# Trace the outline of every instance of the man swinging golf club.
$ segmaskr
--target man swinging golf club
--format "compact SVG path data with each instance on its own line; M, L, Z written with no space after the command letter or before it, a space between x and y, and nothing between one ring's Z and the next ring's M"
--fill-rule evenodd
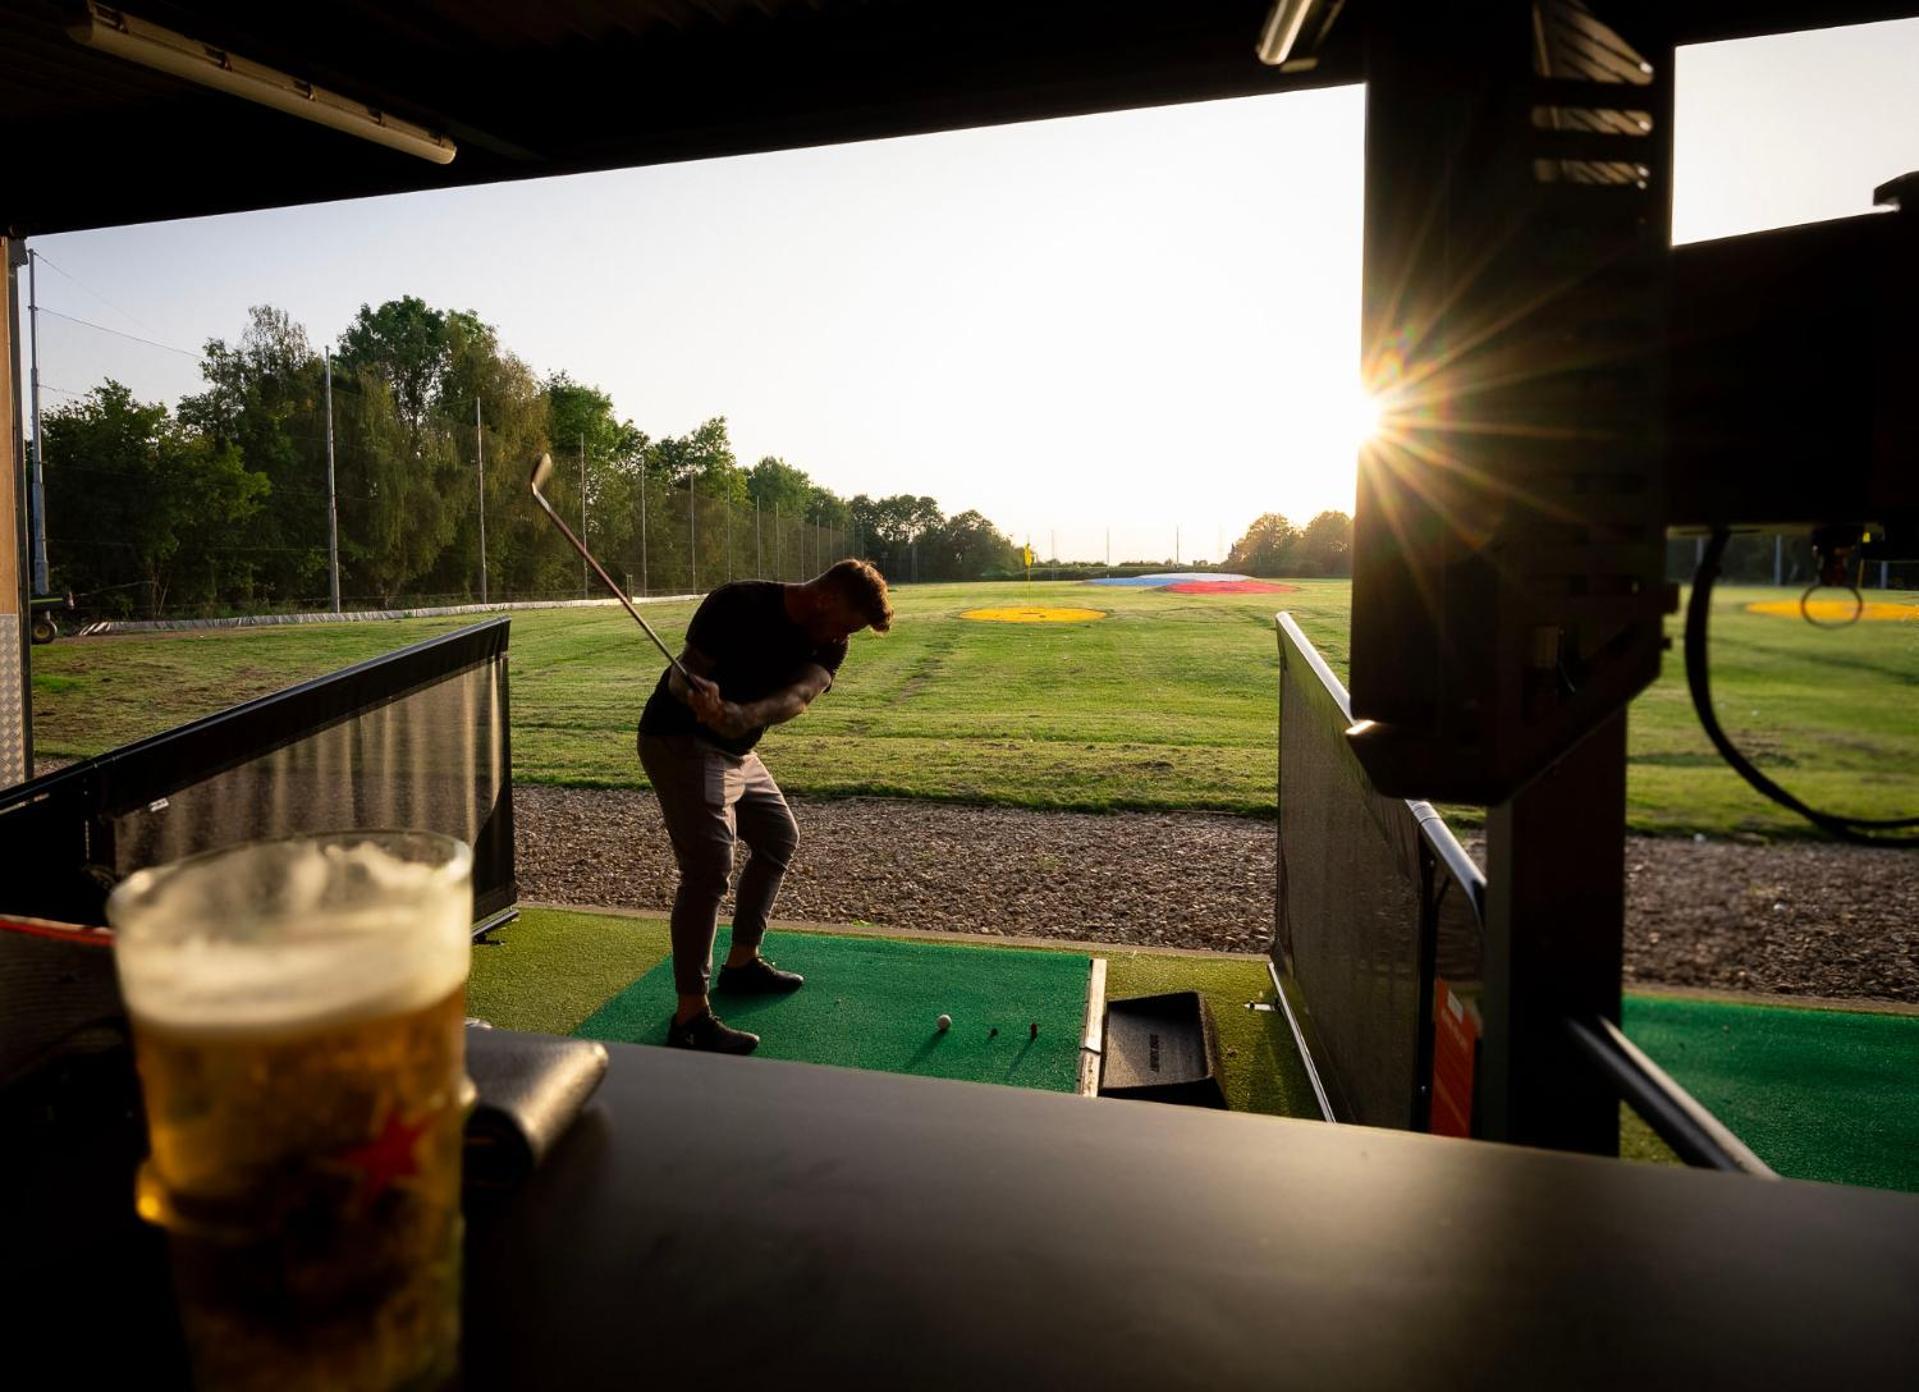
M710 1008L708 988L718 911L729 884L737 839L751 852L737 889L731 949L712 986L720 994L761 995L796 991L804 979L762 958L760 948L777 890L797 847L798 828L779 788L753 749L767 727L797 718L831 686L852 634L867 627L885 633L892 616L885 580L870 564L847 558L804 584L740 580L708 593L693 617L680 658L663 672L639 722L638 755L657 795L680 873L671 916L671 944L678 1005L666 1042L672 1046L734 1054L752 1052L759 1036L727 1026Z

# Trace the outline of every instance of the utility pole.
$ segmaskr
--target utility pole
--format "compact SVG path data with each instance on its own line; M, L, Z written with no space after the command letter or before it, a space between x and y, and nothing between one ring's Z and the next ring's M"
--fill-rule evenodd
M639 484L640 502L640 533L642 569L640 581L640 591L642 596L646 596L648 589L646 482L644 460L642 456Z
M586 459L584 443L584 433L580 437L581 517L581 540L584 545L588 539L588 513ZM582 560L582 600L590 596L588 564L584 554Z
M485 527L484 463L483 450L483 427L480 401L476 396L475 409L476 435L476 456L478 484L479 518L478 530L479 552L480 601L483 606L488 603Z
M46 551L45 510L43 469L43 441L41 415L41 387L38 363L37 288L37 253L28 249L31 363L32 477L30 501L33 518L32 554L32 589L35 594L47 594L49 585Z
M332 402L330 349L324 350L328 516L329 595L330 612L342 613L339 565L334 427Z

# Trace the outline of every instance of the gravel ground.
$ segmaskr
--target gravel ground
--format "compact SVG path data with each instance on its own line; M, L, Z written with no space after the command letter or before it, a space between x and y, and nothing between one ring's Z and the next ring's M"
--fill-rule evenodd
M793 802L803 837L800 854L783 887L776 913L783 918L1156 946L1262 952L1271 938L1275 850L1273 824L1209 814L1074 814L876 799ZM1819 844L1751 845L1633 837L1628 846L1627 982L1727 990L1919 1002L1919 854ZM659 910L670 903L675 873L656 801L649 791L568 789L523 785L515 789L519 884L526 899Z

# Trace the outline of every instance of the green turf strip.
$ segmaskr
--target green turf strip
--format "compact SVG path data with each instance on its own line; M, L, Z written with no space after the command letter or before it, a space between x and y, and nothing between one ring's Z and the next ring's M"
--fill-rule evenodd
M1090 958L1078 953L1013 949L987 950L933 943L810 934L782 934L775 954L780 965L808 977L804 990L780 997L715 997L715 1008L730 1024L761 1034L760 1056L1069 1092L1076 1086ZM586 1037L646 1044L662 1043L676 1000L670 962L656 966L581 1023L574 1033ZM935 1027L940 1014L951 1015L953 1028L943 1033ZM730 930L716 944L716 961L727 951Z
M1623 1025L1630 1038L1782 1175L1919 1192L1919 1016L1742 1004L1677 997L1631 995L1624 1002Z
M661 919L529 907L489 945L475 950L469 990L469 1011L502 1027L549 1033L570 1033L607 1001L665 959L669 950L667 927ZM1144 952L1118 946L1100 951L1108 960L1108 999L1186 989L1199 989L1211 1005L1221 1044L1220 1074L1230 1108L1299 1118L1316 1115L1312 1096L1282 1015L1246 1010L1246 1003L1272 996L1263 958L1210 958ZM796 933L778 929L769 940L769 956L791 961L785 947ZM995 952L1002 950L988 939L957 950Z

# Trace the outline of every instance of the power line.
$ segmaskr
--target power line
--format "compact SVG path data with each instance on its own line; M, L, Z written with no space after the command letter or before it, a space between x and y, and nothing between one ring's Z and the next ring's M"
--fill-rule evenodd
M37 312L101 332L188 357L202 363L208 361L203 354L132 334L41 306Z
M76 286L106 306L148 332L153 333L158 332L149 325L96 291L52 261L45 253L35 248L34 253L38 260L52 269Z

